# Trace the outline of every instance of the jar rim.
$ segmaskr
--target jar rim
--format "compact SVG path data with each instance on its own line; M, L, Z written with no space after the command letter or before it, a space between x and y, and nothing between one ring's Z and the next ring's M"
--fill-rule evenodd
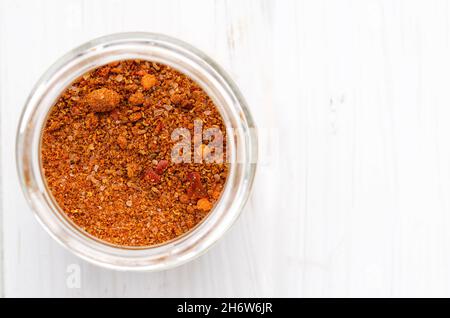
M132 32L107 35L90 41L75 48L56 61L42 76L32 90L25 104L19 123L16 140L16 160L20 183L26 198L39 222L53 238L66 248L83 259L100 266L120 270L159 270L178 266L199 256L215 243L231 226L240 214L249 196L256 170L258 149L256 127L245 100L236 85L221 67L205 54L191 45L172 37L158 33ZM76 78L88 70L113 61L122 60L126 58L140 58L169 65L184 73L199 84L220 108L226 126L233 129L228 141L233 144L231 150L234 156L239 158L230 164L230 171L222 196L212 211L195 227L181 236L160 245L136 249L120 246L109 246L103 241L90 237L68 222L51 199L39 166L39 145L42 127L49 110L63 90Z

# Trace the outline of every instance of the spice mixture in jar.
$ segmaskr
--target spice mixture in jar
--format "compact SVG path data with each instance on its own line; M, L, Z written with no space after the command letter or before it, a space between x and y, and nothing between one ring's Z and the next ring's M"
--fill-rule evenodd
M41 163L48 188L62 211L78 226L95 237L113 244L124 246L150 246L166 242L187 232L207 216L221 195L228 172L226 160L226 131L222 117L211 99L196 83L185 75L165 65L139 60L123 60L99 67L80 77L65 90L50 111L42 133L41 146ZM221 135L205 133L212 128ZM217 142L214 147L204 139ZM217 141L224 146L219 149Z

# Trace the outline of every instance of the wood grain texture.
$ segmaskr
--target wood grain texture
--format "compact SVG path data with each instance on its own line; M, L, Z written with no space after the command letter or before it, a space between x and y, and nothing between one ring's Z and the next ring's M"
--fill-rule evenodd
M24 1L0 0L0 53L1 159L4 271L3 288L5 296L58 296L62 297L111 296L163 297L242 296L450 296L450 161L450 115L448 87L450 80L450 9L447 1L272 1L106 1L56 0ZM160 32L180 38L203 50L226 69L241 89L261 130L261 160L253 193L239 221L205 256L178 268L158 273L132 273L108 271L83 262L52 241L35 220L20 191L15 168L15 133L21 108L34 83L54 60L80 43L105 34L126 31ZM80 264L82 280L81 288L67 288L67 269L70 264Z

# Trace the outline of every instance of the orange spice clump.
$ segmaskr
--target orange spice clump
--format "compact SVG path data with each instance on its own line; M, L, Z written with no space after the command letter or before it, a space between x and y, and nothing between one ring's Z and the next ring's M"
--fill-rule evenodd
M42 136L41 159L45 177L50 192L61 209L76 225L99 239L122 246L150 246L166 242L190 230L209 214L219 198L228 174L228 165L224 163L172 163L171 152L174 145L170 135L176 128L187 128L194 136L194 120L202 120L204 129L219 127L225 137L226 132L223 120L214 104L204 91L188 77L165 65L139 60L126 60L108 64L93 70L79 78L66 89L50 111Z
M207 199L205 198L203 198L199 200L198 199L197 206L200 210L207 211L211 210L212 206L211 202Z
M85 97L85 101L91 111L96 112L107 112L112 110L120 104L121 96L113 90L105 88L100 88L102 89L97 89L92 91Z
M142 77L141 82L141 83L144 89L149 89L156 85L157 81L156 77L154 75L146 74Z

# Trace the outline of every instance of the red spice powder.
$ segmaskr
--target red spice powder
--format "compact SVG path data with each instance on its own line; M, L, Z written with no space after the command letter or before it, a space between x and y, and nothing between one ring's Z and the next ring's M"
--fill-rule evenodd
M166 242L190 230L208 215L220 196L228 174L228 167L225 161L225 144L223 150L224 163L174 163L171 159L171 152L175 142L170 137L176 128L187 128L194 137L194 120L201 120L204 128L219 128L226 140L224 122L215 105L203 90L187 76L165 65L139 60L126 60L116 62L97 68L82 76L66 89L50 111L42 134L41 151L41 162L48 188L63 212L78 226L99 239L122 246L149 246Z

